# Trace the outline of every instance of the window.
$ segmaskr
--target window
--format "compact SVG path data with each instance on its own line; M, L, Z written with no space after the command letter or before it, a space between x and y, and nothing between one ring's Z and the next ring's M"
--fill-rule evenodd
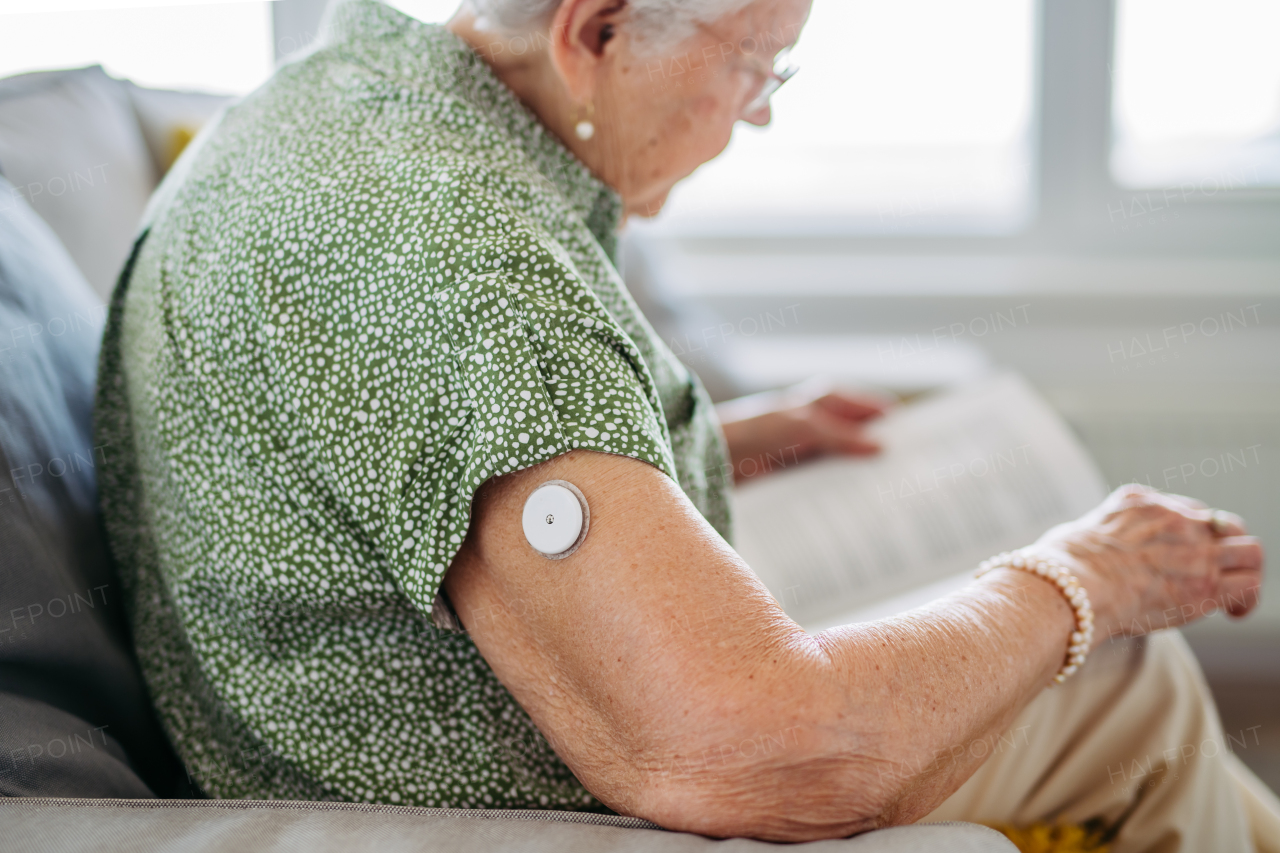
M192 89L231 94L246 94L266 80L273 68L271 3L258 0L204 5L153 5L141 8L104 8L125 3L81 0L42 0L38 3L5 2L0 7L0 25L4 31L4 46L0 54L0 77L31 71L102 64L108 73L150 87ZM129 5L142 6L142 0L134 0Z
M894 251L941 250L1039 252L1275 251L1280 215L1280 8L1276 0L927 0L824 0L817 2L794 55L801 73L775 95L774 125L763 130L741 125L728 150L678 187L662 217L632 230L648 238L742 242L757 250L765 237L787 244L850 241ZM147 85L243 94L265 81L273 66L273 15L277 55L314 36L325 0L242 0L202 5L186 0L0 0L0 75L102 62L110 73ZM423 21L440 22L452 15L459 0L386 0Z
M740 124L728 151L676 189L664 218L674 230L696 230L711 217L728 228L766 220L786 230L850 228L861 231L1006 230L1021 224L1031 212L1035 5L1031 0L896 0L892 3L840 0L816 3L793 56L801 67L797 77L774 96L773 125L763 130Z
M1280 15L1277 0L978 0L962 4L915 0L887 4L842 0L817 4L795 52L802 69L775 97L774 126L762 131L740 126L729 149L677 188L662 216L635 229L637 239L691 251L797 251L804 247L916 254L930 252L1155 257L1169 251L1181 254L1237 252L1275 254L1280 223Z
M1280 186L1280 4L1272 0L1120 0L1118 5L1114 76L1112 173L1117 183L1127 187L1192 187L1205 194L1251 186Z

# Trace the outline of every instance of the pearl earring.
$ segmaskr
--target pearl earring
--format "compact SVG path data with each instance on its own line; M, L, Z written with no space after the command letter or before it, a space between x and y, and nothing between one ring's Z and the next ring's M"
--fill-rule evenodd
M576 121L574 129L576 135L580 140L587 141L593 138L595 131L595 126L591 120L594 116L594 106L593 102L587 102L585 109L585 114Z

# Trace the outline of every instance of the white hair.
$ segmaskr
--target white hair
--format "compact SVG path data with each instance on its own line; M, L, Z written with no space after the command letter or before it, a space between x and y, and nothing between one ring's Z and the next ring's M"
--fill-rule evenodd
M635 35L638 42L648 47L659 49L677 44L694 34L698 25L711 23L750 4L754 0L626 0L636 27ZM563 0L469 0L469 4L488 28L509 35L525 34L547 26Z

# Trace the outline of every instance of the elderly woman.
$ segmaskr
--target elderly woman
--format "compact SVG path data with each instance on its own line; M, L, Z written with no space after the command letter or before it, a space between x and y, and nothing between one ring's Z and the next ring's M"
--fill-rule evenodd
M1263 554L1237 518L1179 497L1132 487L991 569L961 592L900 617L809 635L790 620L732 549L722 466L785 446L820 453L868 451L859 426L877 407L841 395L719 426L705 392L642 319L614 269L615 232L626 215L656 212L676 182L724 149L736 121L769 122L768 94L784 79L773 60L800 32L809 0L492 0L462 9L445 28L421 24L373 0L350 0L332 12L327 41L232 109L194 144L159 193L113 300L101 371L98 442L110 446L102 482L112 542L128 584L136 643L155 701L194 782L209 796L348 800L429 806L614 810L687 831L789 840L835 837L926 818L1090 824L1122 850L1249 850L1266 792L1210 744L1223 738L1200 676L1175 633L1132 639L1220 607L1239 617L1257 602ZM569 483L588 511L574 549L537 550L522 527L525 501L548 480Z

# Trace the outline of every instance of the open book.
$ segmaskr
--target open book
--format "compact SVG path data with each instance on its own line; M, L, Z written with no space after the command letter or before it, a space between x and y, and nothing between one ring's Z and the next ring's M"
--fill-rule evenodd
M1003 373L891 411L870 429L885 450L875 458L828 459L776 473L740 487L735 494L737 549L791 617L808 630L887 616L921 604L963 585L983 558L1034 542L1048 527L1077 517L1098 504L1106 494L1105 482L1088 455L1056 413L1017 374Z

